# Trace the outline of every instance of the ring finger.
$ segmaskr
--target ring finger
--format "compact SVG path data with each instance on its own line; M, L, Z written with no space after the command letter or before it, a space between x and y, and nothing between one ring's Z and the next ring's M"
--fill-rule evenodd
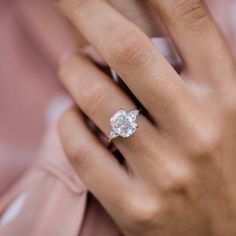
M109 134L111 127L109 121L112 115L121 108L127 111L135 110L135 106L131 100L102 72L87 59L79 55L75 55L62 65L59 71L59 75L64 85L68 90L84 113L88 115L105 134ZM127 160L131 167L137 168L143 166L143 159L139 156L145 156L144 153L150 147L154 141L156 146L160 145L160 137L158 132L148 120L143 115L139 115L137 122L141 128L125 141L120 138L115 139L115 143ZM145 134L150 134L146 138Z

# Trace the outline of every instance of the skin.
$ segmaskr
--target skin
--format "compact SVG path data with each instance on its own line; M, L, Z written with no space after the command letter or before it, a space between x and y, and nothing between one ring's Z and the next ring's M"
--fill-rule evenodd
M236 122L236 80L235 64L223 38L204 3L199 0L150 0L151 7L160 15L183 60L183 69L179 75L161 55L142 31L104 0L61 0L61 7L65 14L90 44L95 47L108 64L117 72L125 83L149 112L155 122L151 123L144 115L138 117L139 130L128 139L116 138L114 143L125 158L126 166L120 165L111 153L98 140L85 124L81 114L76 107L64 112L59 122L59 131L62 144L69 159L82 180L111 216L126 236L149 236L158 235L167 236L176 235L201 236L205 235L230 236L236 235ZM80 110L90 117L105 134L109 134L110 129L109 118L122 107L128 110L134 109L134 105L127 95L90 61L81 55L74 55L59 68L59 75L62 82L71 94Z

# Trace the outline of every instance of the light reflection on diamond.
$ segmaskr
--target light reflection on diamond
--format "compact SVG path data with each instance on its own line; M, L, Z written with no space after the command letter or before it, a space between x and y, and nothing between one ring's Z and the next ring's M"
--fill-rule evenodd
M111 122L112 130L110 136L110 138L114 138L120 135L121 136L125 138L129 137L130 136L135 132L138 127L137 123L135 122L139 112L138 110L130 111L132 112L127 112L123 110L121 110L119 111L113 115L110 121Z

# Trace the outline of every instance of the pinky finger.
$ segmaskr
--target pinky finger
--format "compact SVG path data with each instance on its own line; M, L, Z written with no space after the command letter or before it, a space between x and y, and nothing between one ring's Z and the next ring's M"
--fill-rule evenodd
M79 176L88 188L107 210L111 215L116 216L121 206L126 193L130 193L131 182L126 171L106 148L96 138L86 125L80 113L75 109L68 109L61 117L58 125L60 140L67 156Z

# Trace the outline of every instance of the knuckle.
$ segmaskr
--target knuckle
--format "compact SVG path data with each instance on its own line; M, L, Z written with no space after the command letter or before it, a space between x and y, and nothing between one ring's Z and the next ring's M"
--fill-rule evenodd
M159 208L157 202L152 199L149 198L151 197L133 197L133 195L131 199L128 203L126 214L126 216L128 227L133 226L144 227L149 225L156 219L158 214L159 214Z
M170 170L169 171L169 177L167 178L166 179L164 186L164 191L168 192L183 193L183 194L186 193L187 190L190 185L191 185L193 177L193 173L187 165L183 163L177 162L179 163L174 165L176 166L173 166L173 164L169 164L172 165L172 169Z
M81 138L80 137L77 132L68 132L68 124L72 124L71 123L75 117L75 115L77 119L77 112L75 108L70 108L64 112L60 117L58 121L57 126L59 132L61 143L63 147L65 153L68 159L72 164L73 166L78 167L83 167L88 164L86 164L89 157L90 151L85 139Z
M207 16L209 15L209 12L207 8L202 0L177 0L179 1L175 1L174 8L175 15L179 18L183 20L180 20L185 23L189 23L191 24L199 22Z
M95 114L99 111L104 110L104 101L107 101L106 97L105 99L106 93L103 91L105 90L103 85L97 83L96 85L90 86L84 88L80 95L81 103L82 104L86 107L86 111L87 111L89 115L94 114Z
M208 128L202 128L198 131L194 131L196 132L192 133L192 137L194 137L192 140L191 151L192 153L191 154L196 157L211 157L215 152L218 148L220 144L221 140L221 136L219 131L218 131L217 127L212 128L206 127ZM209 126L211 126L210 123Z
M89 151L87 147L82 141L75 137L70 137L65 148L69 161L75 166L82 168L86 166L87 161L89 157Z
M111 48L110 53L111 51L111 60L114 60L114 62L120 65L133 66L139 66L146 63L150 59L151 53L151 47L149 47L147 43L147 39L142 35L136 32L119 32L119 30L118 29L115 33L113 29L113 33L110 34Z

